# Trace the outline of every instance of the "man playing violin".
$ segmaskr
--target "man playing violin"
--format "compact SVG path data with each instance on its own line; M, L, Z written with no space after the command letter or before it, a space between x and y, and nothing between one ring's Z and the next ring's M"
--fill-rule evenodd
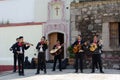
M83 72L83 55L84 51L83 53L83 47L82 46L84 43L80 34L79 36L78 34L77 39L73 44L72 46L74 49L75 44L76 45L80 46L78 47L79 49L78 48L79 51L75 53L75 73L78 73L78 68L80 65L80 70L82 74Z
M40 72L40 68L41 70L44 69L44 74L46 74L46 63L45 56L45 52L48 47L47 40L46 42L44 35L41 39L40 43L39 41L38 43L36 47L36 48L38 52L38 62L36 75L37 74L41 73Z
M25 50L27 50L30 46L30 44L24 44L24 41L22 40L24 40L22 35L21 37L20 35L19 40L17 47L18 59L18 69L19 75L25 76L24 75L24 56Z
M61 61L62 55L61 56L62 49L63 48L60 49L55 53L54 58L53 70L51 71L55 71L55 66L56 68L57 59L59 62L59 71L62 71L61 65ZM61 47L60 41L58 39L56 43L53 48L53 49L57 49L60 45Z

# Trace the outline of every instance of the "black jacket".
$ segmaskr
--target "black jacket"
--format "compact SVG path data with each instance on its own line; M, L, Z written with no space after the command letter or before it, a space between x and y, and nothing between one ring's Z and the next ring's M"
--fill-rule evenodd
M43 45L43 48L42 46L44 53L48 47L47 44L42 44L39 42L36 47L36 48L39 52L40 48L40 46Z
M31 46L26 46L25 44L21 46L20 46L17 44L17 51L20 51L20 47L21 47L22 47L22 51L24 54L25 50L26 50Z
M76 41L72 44L72 48L73 47L79 43L80 42ZM83 39L82 41L81 39L81 45L85 44L84 43ZM83 50L83 45L82 48Z
M76 45L79 43L78 40L76 41L72 44L72 48L75 44ZM82 39L81 42L82 46L84 43L84 41Z
M11 46L10 51L13 51L13 53L17 53L17 48L18 42L17 42Z

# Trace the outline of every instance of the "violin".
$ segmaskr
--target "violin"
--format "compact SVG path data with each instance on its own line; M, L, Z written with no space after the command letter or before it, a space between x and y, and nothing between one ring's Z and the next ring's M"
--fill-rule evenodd
M48 46L48 41L46 40L39 42L42 44L47 44Z
M34 45L28 42L24 42L21 44L33 46Z

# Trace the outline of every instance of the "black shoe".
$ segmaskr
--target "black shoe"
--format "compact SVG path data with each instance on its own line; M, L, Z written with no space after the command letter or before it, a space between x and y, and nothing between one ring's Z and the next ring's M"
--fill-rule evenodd
M19 76L24 76L24 74L23 73L19 73Z
M61 71L63 70L58 70Z
M43 68L41 68L41 71L43 71Z
M83 71L80 72L83 73Z
M24 76L24 73L22 73L21 76Z
M93 70L91 73L95 73Z
M15 73L16 71L17 70L12 71Z
M56 70L51 70L54 71Z
M44 71L44 74L48 73L46 72L48 71Z
M19 76L21 76L21 73L19 73Z
M75 71L75 73L78 73L78 71Z
M36 75L40 73L37 73L39 72L35 73Z
M100 71L100 73L105 73L102 71Z

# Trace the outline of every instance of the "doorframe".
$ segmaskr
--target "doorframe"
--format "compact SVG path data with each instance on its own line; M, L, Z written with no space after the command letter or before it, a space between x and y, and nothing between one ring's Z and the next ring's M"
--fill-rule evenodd
M64 60L67 56L67 44L66 37L67 37L65 32L56 30L52 30L54 31L49 31L49 32L45 34L47 35L45 35L47 40L49 41L49 39L48 39L50 34L55 33L60 33L64 35L64 44L65 42L64 47L64 58L63 58ZM50 60L49 54L50 55L49 51L49 47L48 50L46 52L46 59L47 61Z

